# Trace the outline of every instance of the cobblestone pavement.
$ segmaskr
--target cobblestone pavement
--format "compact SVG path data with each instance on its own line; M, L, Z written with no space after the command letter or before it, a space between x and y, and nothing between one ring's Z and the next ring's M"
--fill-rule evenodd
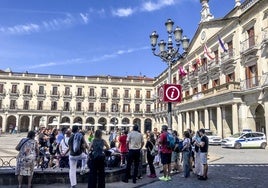
M153 179L147 178L145 175L143 179L137 181L137 184L129 183L128 184L121 182L109 183L105 184L107 188L125 188L142 187L151 188L167 186L172 187L197 188L201 187L216 188L238 188L243 187L266 188L268 184L268 161L268 150L256 149L243 149L239 150L222 148L219 146L211 146L209 150L210 151L209 160L209 170L208 174L209 178L207 181L199 181L193 173L189 178L182 178L180 173L173 176L172 181L166 182L159 181L157 178ZM14 145L25 135L21 134L15 135L4 135L0 136L0 156L6 155L13 156L18 153L14 149ZM67 188L71 186L67 184L52 184L48 185L34 185L33 188ZM88 184L79 184L76 188L86 188ZM0 186L2 188L15 188L16 186ZM157 175L160 176L159 172L160 168L157 168Z

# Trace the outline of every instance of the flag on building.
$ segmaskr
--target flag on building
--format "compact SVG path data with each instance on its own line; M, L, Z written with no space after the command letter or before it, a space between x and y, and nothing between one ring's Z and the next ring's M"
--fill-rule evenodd
M201 61L200 57L196 54L195 55L195 61L197 65L201 65Z
M218 34L218 38L219 44L224 52L225 52L229 51L225 48L224 43Z
M179 75L182 77L186 76L187 74L183 68L184 67L179 66L178 68L179 72Z
M209 60L213 60L214 58L208 49L205 43L204 48L204 56Z

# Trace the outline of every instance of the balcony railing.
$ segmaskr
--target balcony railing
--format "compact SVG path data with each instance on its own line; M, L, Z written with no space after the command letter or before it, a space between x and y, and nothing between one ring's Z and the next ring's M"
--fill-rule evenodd
M223 64L228 62L234 59L235 54L234 49L229 49L228 52L225 52L221 53L221 63Z
M264 43L268 43L268 27L264 28L262 30L262 42Z
M268 75L265 75L261 76L257 76L243 80L242 82L241 80L241 90L246 90L256 88L262 87L266 85L268 85Z
M257 36L254 36L250 37L247 39L241 42L241 53L244 53L252 49L256 48L257 40Z
M46 97L46 92L45 91L43 92L39 92L37 89L36 94L36 96L39 97Z

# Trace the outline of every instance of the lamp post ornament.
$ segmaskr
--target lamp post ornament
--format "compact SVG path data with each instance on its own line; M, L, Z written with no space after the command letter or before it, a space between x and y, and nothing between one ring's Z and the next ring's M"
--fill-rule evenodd
M177 26L173 31L173 27L174 23L171 19L168 19L165 24L167 31L168 35L168 39L167 43L163 40L162 40L158 43L159 51L160 52L156 52L156 50L157 40L159 36L156 31L153 31L150 37L152 49L153 54L156 56L161 58L168 66L168 76L167 83L172 86L168 87L164 87L164 89L171 90L170 88L172 87L174 90L174 93L172 89L171 93L172 97L179 98L179 99L182 97L178 96L173 96L175 91L180 91L176 94L181 96L180 92L181 91L180 86L178 87L174 84L171 85L171 78L171 73L172 65L182 58L186 55L186 51L189 45L189 41L190 41L186 36L182 36L183 32L181 28ZM172 102L179 102L178 100L174 101L170 100L165 101L164 99L163 102L168 102L168 127L172 129ZM179 50L181 44L184 52L181 54ZM176 46L173 46L173 36L176 43ZM168 92L163 91L164 95L168 93ZM169 97L164 97L167 98L171 98Z

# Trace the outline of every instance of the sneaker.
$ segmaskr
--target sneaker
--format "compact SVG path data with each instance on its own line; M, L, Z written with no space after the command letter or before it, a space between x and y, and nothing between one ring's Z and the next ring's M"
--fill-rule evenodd
M171 181L172 180L170 176L165 177L167 178L167 181Z
M200 176L198 179L199 180L207 180L207 177Z
M174 174L178 171L174 170L170 170L172 171L169 173Z
M164 181L168 181L167 177L163 176L158 178L160 179L158 180Z
M151 175L147 175L147 177L152 178L156 178L156 175L154 174L149 174Z

